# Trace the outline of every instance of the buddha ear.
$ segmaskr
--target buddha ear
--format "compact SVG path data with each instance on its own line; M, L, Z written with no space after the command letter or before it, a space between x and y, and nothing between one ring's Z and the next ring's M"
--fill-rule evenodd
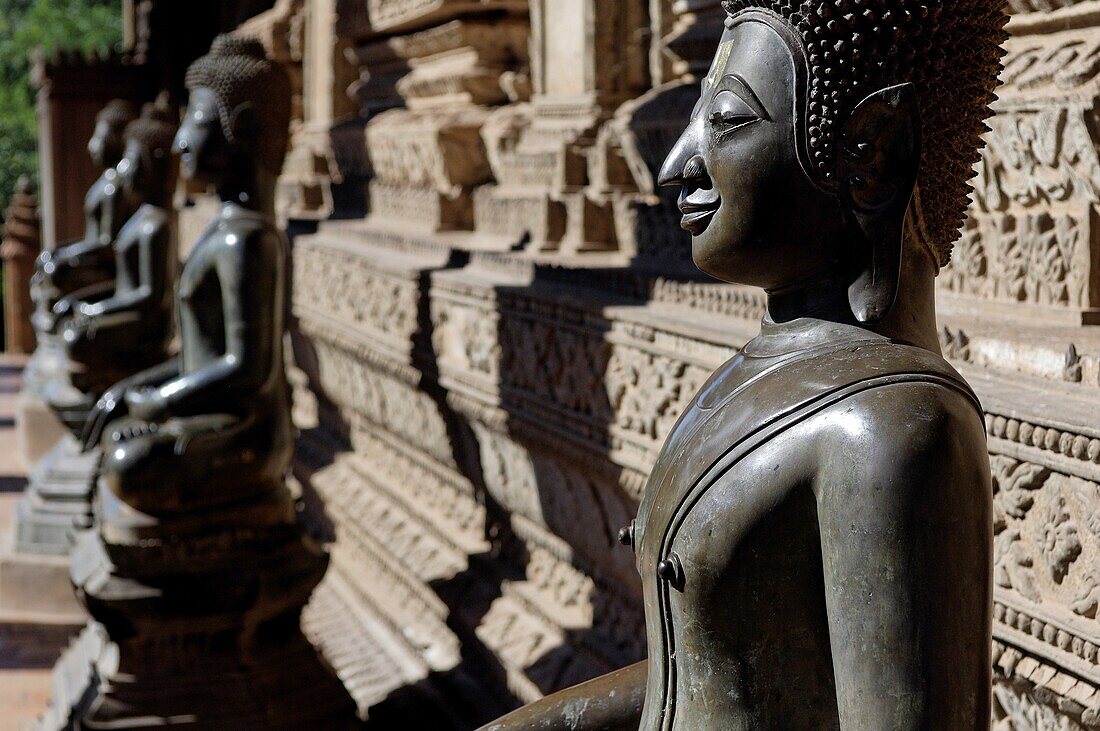
M839 193L857 238L856 257L859 275L849 288L849 300L856 319L865 323L879 321L890 311L897 296L901 267L905 218L916 184L920 166L921 128L915 85L907 83L880 90L868 96L853 111L842 131L841 146L838 157Z
M230 117L230 126L233 131L235 140L246 147L249 151L254 152L256 148L259 130L259 122L254 104L247 102L236 107Z

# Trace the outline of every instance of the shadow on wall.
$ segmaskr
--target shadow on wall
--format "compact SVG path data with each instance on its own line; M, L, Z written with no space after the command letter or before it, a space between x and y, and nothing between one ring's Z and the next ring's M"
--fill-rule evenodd
M401 688L370 709L370 728L408 728L410 724L444 730L474 728L521 704L519 691L549 693L630 664L645 656L644 620L633 554L617 542L618 529L629 524L638 507L622 486L623 473L611 456L624 430L639 428L623 419L648 418L645 373L635 371L632 397L609 387L616 364L607 307L646 305L654 276L683 281L708 281L691 266L689 238L679 228L674 196L663 194L658 205L639 205L632 220L640 250L629 268L594 270L536 267L529 282L493 289L494 311L484 314L495 330L496 387L505 419L489 424L463 394L449 389L442 381L433 285L437 277L472 265L470 253L455 251L443 266L419 272L413 357L420 392L428 396L445 426L450 459L484 508L485 552L467 556L466 569L428 586L446 609L446 625L460 641L460 661L453 667ZM294 357L317 398L320 425L299 444L319 439L338 443L333 452L349 451L351 426L323 389L313 345L290 317ZM661 103L656 99L635 112L639 150L653 177L683 124L664 122L645 127ZM566 607L566 622L550 608L548 619L567 627L560 635L502 628L497 608L510 602L538 615L538 598L550 596L555 607ZM312 475L332 463L331 459L302 454L296 470L320 539L334 541L333 524L311 484ZM341 164L341 169L359 169L363 178L346 177L343 195L352 201L336 218L359 218L368 208L369 160ZM696 87L673 90L680 102L698 93ZM333 131L338 158L343 154L339 140L346 132ZM363 150L361 129L348 134ZM549 540L525 540L535 533Z

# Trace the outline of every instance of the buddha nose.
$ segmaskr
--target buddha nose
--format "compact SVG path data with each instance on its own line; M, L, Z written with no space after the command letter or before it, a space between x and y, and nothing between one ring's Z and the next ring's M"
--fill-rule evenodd
M699 187L704 187L708 179L705 162L702 156L697 152L698 148L694 141L694 136L690 127L679 139L666 159L658 177L658 185L664 187L693 185Z

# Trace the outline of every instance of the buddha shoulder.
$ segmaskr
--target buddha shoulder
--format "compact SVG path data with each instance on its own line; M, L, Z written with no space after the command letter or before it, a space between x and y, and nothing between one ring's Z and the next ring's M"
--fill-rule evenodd
M133 220L139 222L140 232L143 236L149 237L164 233L169 223L169 215L167 211L161 207L145 204L139 211Z
M988 471L983 419L972 396L961 388L941 382L910 381L881 386L857 393L831 406L813 418L814 445L817 481L825 489L842 485L844 491L867 491L848 497L881 499L881 492L959 486L971 478L984 481Z
M246 252L268 249L282 245L282 237L279 231L262 217L246 214L226 216L211 233L208 238L208 243L220 250Z

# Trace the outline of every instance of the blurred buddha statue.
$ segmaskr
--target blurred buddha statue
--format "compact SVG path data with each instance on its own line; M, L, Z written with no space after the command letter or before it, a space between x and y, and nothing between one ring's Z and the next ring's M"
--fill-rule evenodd
M296 522L294 499L286 485L294 438L283 352L287 241L274 222L273 199L288 141L292 96L287 71L268 59L259 40L219 35L208 54L193 63L185 76L191 99L174 142L185 178L216 190L222 206L191 251L181 273L175 299L180 349L177 357L112 386L100 398L85 428L85 449L99 447L104 455L95 509L98 524L78 537L70 575L82 603L104 628L111 644L94 701L79 713L84 728L173 725L181 717L198 728L290 729L351 727L356 721L354 702L301 633L298 616L327 569L327 556Z
M191 95L189 107L175 140L185 178L214 187L222 201L219 214L195 244L181 272L176 297L181 352L175 359L113 387L105 394L90 423L87 447L104 438L104 481L114 495L135 508L161 514L262 496L282 487L293 443L283 356L285 270L287 242L273 219L274 186L287 146L290 103L285 72L265 59L260 45L224 37L190 69L187 77Z
M16 524L17 547L29 553L68 555L75 524L87 524L100 462L97 455L84 454L78 439L89 413L102 393L111 385L168 358L173 329L172 297L176 266L175 228L171 197L177 167L171 152L177 116L162 105L149 104L126 128L124 154L117 166L114 182L122 195L144 202L119 233L109 250L114 253L116 277L99 287L86 288L61 298L53 306L58 332L48 340L57 346L53 376L41 383L38 393L69 430L36 464L18 509Z
M68 357L72 384L80 392L94 394L93 401L109 386L134 373L166 360L172 335L174 275L177 267L174 215L171 199L178 169L171 149L177 126L175 113L163 103L145 105L141 116L126 127L124 155L117 166L116 183L124 195L143 202L112 243L116 275L110 287L92 293L78 292L59 299L52 310L61 319L58 329Z
M680 187L679 205L697 266L713 277L766 289L768 308L761 332L704 385L668 436L648 482L637 518L619 537L636 551L644 592L648 654L645 662L539 701L486 727L490 729L799 730L951 730L989 728L991 699L992 494L982 411L969 386L940 356L933 281L948 259L968 206L969 184L997 79L1005 18L1000 0L823 0L726 0L727 23L693 117L662 168L661 183Z
M61 297L79 292L81 297L88 297L112 288L114 257L111 246L123 225L140 204L133 196L135 191L125 189L120 183L117 166L123 158L125 145L124 134L134 115L131 105L123 100L113 100L99 113L88 149L91 159L104 171L89 190L85 198L85 235L80 241L66 243L42 252L37 261L32 283L32 294L37 307L33 320L37 333L53 333L59 316L51 309Z

